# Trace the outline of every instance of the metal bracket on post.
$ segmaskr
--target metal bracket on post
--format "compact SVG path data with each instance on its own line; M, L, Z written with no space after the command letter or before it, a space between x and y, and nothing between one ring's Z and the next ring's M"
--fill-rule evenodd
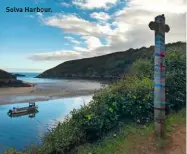
M154 23L152 20L149 24L149 27L150 29L155 31L155 43L154 62L154 111L155 129L155 133L160 137L165 134L164 133L165 112L165 68L166 70L165 61L165 32L169 32L170 29L168 25L165 25L165 19L164 15L160 15L156 17Z

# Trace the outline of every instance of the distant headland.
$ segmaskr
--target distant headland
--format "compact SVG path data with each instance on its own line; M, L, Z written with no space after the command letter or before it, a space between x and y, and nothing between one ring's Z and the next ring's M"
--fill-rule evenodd
M0 88L5 87L32 87L32 84L23 82L24 81L18 80L17 81L17 76L12 74L0 69ZM17 75L19 76L18 73Z

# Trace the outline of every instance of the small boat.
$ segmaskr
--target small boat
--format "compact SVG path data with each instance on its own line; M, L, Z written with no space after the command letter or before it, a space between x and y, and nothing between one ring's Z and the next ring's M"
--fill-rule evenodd
M19 117L20 117L28 115L29 118L34 118L35 116L39 111L37 109L32 111L26 112L21 113L13 114L8 113L8 116L12 118L16 117L14 118Z
M13 109L8 111L8 115L14 117L14 116L25 115L30 114L28 113L38 112L37 108L38 110L38 106L36 105L34 104L36 103L29 103L29 106L28 107L18 108L13 107Z

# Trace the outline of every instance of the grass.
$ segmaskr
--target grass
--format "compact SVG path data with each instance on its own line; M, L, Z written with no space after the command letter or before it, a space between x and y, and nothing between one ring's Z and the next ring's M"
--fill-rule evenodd
M153 133L154 132L153 127L153 123L148 124L150 125L145 126L142 128L136 128L136 126L132 124L133 125L126 126L122 126L118 133L111 133L106 137L96 143L92 144L88 144L81 146L76 150L78 150L78 154L130 154L133 152L134 148L139 148L140 141L150 142L148 140ZM166 136L164 139L158 138L156 138L153 144L156 148L161 149L168 144L168 136L174 131L175 127L181 125L185 125L186 119L186 109L183 109L177 113L170 114L167 118L166 121Z

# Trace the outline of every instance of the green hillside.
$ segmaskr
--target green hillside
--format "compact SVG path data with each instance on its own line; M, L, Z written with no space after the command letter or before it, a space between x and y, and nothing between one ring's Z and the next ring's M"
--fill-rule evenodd
M119 78L125 74L128 70L132 64L132 63L138 59L149 59L153 58L154 50L154 46L152 46L148 48L143 47L138 49L130 49L126 51L114 53L102 56L77 60L68 61L61 64L55 67L44 72L37 77L41 78L77 78L98 79L108 79ZM184 52L186 47L185 48L185 43L179 42L175 43L169 44L166 45L167 51L173 50L173 49L177 48L179 53L180 52ZM178 48L180 45L180 49Z

